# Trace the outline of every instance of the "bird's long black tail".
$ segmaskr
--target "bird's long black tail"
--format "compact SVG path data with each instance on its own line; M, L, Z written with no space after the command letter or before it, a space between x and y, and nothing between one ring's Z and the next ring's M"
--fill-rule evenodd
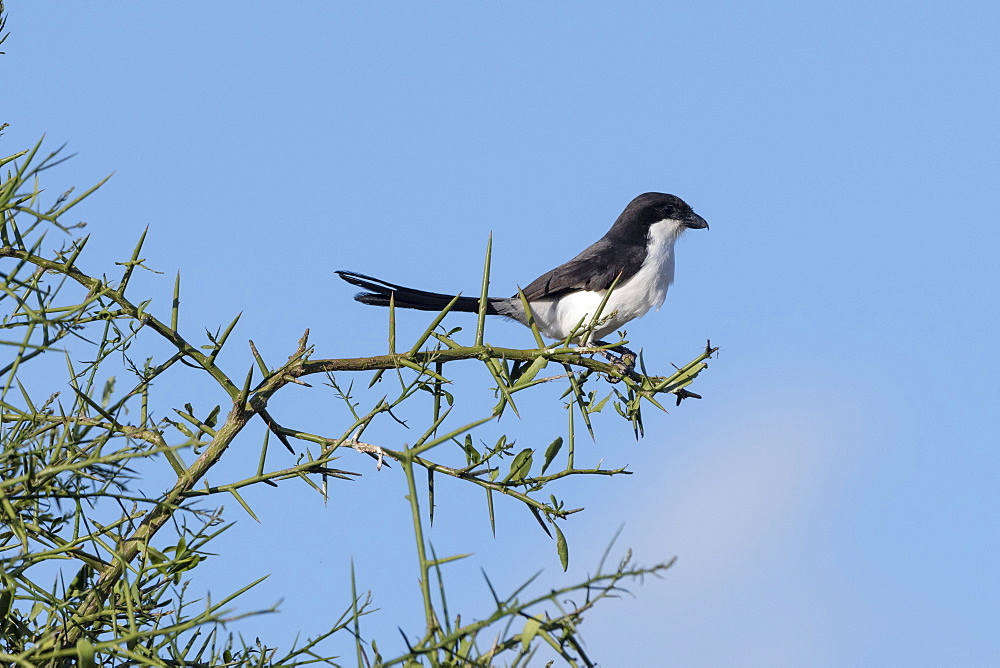
M453 295L417 290L394 284L369 276L342 270L336 272L345 281L367 291L358 293L354 296L355 300L365 304L380 306L389 306L391 294L395 307L431 311L440 311L454 299ZM479 312L479 297L459 297L452 310L460 312ZM500 315L494 304L494 298L489 298L486 305L486 313L490 315Z

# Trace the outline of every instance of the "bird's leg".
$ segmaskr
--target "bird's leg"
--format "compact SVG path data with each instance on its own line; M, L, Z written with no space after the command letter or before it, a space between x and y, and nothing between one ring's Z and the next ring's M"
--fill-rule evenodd
M628 375L634 371L635 364L638 357L636 353L623 345L619 345L612 349L599 351L601 355L605 357L615 366L620 370L623 375ZM612 345L604 341L598 340L593 343L600 346L605 346Z

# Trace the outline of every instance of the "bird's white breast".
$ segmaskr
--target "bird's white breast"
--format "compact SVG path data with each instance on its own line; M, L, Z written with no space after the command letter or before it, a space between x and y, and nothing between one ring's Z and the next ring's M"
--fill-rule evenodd
M664 220L649 226L647 256L638 272L616 286L601 313L601 318L612 317L594 331L593 338L599 339L616 330L629 321L642 316L654 307L659 308L664 301L669 287L674 280L674 243L684 228L676 221ZM582 319L587 325L598 310L607 291L581 291L565 295L557 299L533 302L532 309L540 330L545 335L554 339L565 339Z

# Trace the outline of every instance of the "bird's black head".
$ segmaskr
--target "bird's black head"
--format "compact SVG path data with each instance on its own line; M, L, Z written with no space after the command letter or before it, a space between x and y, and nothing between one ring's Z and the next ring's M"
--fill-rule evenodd
M709 225L702 217L695 213L689 205L678 197L669 194L650 192L638 196L629 203L612 228L612 232L623 234L645 234L645 228L664 220L674 221L685 228L696 229L706 229Z

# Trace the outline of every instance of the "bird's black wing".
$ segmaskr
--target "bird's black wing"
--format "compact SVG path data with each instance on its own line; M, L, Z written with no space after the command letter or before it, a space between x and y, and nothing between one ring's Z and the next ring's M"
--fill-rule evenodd
M617 277L619 284L636 273L646 258L647 250L645 244L628 244L614 243L602 238L568 262L540 276L522 290L528 301L554 297L573 290L583 290L598 291L608 289Z

